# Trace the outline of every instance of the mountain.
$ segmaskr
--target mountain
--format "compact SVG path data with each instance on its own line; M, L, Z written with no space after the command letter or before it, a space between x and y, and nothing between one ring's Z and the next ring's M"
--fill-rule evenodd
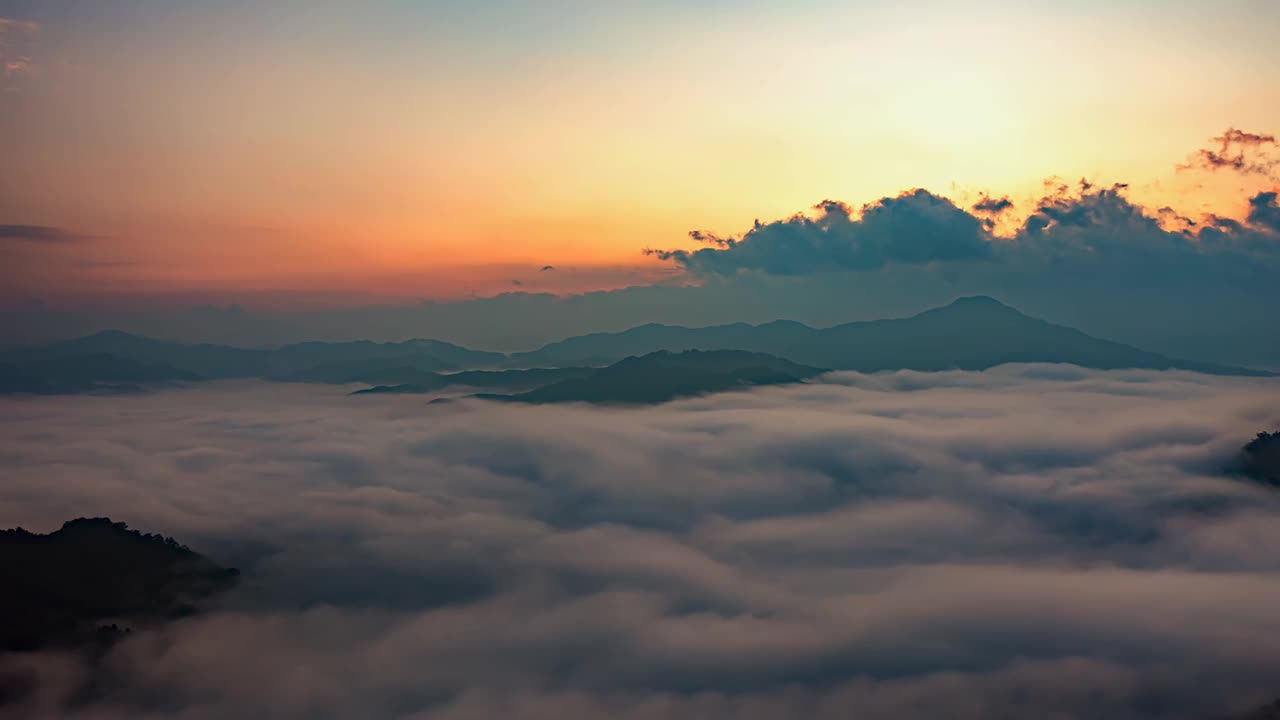
M500 389L516 391L536 388L560 381L583 376L596 372L596 368L572 368L545 368L489 371L481 370L452 373L426 373L411 381L397 384L381 385L353 392L354 395L373 394L417 394L434 392L453 387Z
M1258 482L1280 487L1280 431L1275 432L1261 432L1242 448L1237 463L1237 471Z
M150 384L197 380L199 376L187 371L165 365L149 364L105 353L94 354L44 357L38 362L19 364L0 361L0 393L62 394L101 391L125 391L137 389L140 384Z
M268 379L291 382L306 382L344 384L359 382L372 383L400 383L427 382L430 377L438 375L438 370L453 370L458 369L451 363L445 363L434 356L420 353L403 356L360 358L327 363L269 375Z
M115 331L0 354L0 393L55 393L129 389L125 382L140 385L166 381L253 377L281 381L372 384L374 392L431 392L451 385L524 391L550 381L551 375L463 375L471 370L577 369L608 366L623 359L658 352L734 350L766 354L804 366L871 372L905 369L927 371L956 369L979 370L1010 362L1070 363L1091 368L1181 369L1228 375L1271 375L1261 371L1176 359L1107 340L1028 316L989 297L970 297L906 318L851 323L820 329L789 321L696 328L650 324L615 333L601 333L574 337L513 356L473 350L437 340L411 340L397 343L355 342L307 342L270 349L166 342Z
M15 350L0 354L0 392L60 393L99 390L104 383L134 382L144 384L164 381L260 377L287 381L339 383L362 382L415 382L435 372L497 365L506 359L503 354L472 350L436 340L412 340L396 343L353 342L339 343L303 343L270 349L175 343L113 331L42 346Z
M765 385L797 383L828 371L820 368L805 366L765 354L732 350L703 351L691 350L678 353L663 351L628 358L580 377L561 380L527 392L511 395L482 395L478 398L538 404L570 402L583 402L601 404L655 404L678 398Z
M444 371L494 366L505 361L505 354L472 350L455 344L429 339L414 339L401 342L381 343L366 341L340 342L310 342L288 345L269 351L272 362L294 368L308 368L323 364L342 364L375 363L379 361L397 361L418 369Z
M34 534L20 528L0 531L0 625L0 651L23 651L55 646L75 646L111 640L122 631L117 623L150 623L191 613L199 601L233 586L239 573L223 568L169 538L141 533L106 518L79 519L66 522L59 530L45 535Z
M1175 359L1115 342L1094 338L1077 330L1032 318L989 297L963 297L948 305L905 318L849 323L819 330L797 322L777 321L760 325L737 324L698 328L649 324L618 333L600 333L576 337L548 345L536 351L511 355L509 363L521 366L598 365L616 361L624 357L664 350L668 351L733 349L771 354L801 364L865 372L906 369L928 371L955 369L980 370L1011 362L1070 363L1097 369L1141 368L1150 369L1183 369L1216 374L1269 375L1260 371Z

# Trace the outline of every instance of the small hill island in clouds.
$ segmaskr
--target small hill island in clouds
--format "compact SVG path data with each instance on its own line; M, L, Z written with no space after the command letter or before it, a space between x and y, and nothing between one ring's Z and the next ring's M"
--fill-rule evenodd
M1273 432L1262 431L1242 448L1239 460L1239 471L1256 481L1280 487L1280 430Z
M307 0L299 2L0 0L0 720L1280 720L1280 0L950 1Z
M150 625L194 613L199 603L233 586L237 578L237 571L219 566L170 538L141 533L106 518L83 518L66 522L60 529L48 534L35 534L19 528L0 531L0 651L29 651L56 647L71 648L111 641L135 624Z
M676 353L663 350L622 360L584 376L568 378L526 392L510 395L478 395L479 398L528 403L584 402L602 404L640 404L659 403L678 398L762 386L799 383L827 371L823 369L804 366L766 354L729 350L688 350Z

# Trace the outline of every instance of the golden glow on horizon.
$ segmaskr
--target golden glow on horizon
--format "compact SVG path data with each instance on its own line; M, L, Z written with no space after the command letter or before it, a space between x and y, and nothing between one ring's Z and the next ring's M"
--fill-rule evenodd
M550 264L594 268L601 287L627 282L608 268L635 266L647 279L662 266L639 255L644 247L692 247L688 229L743 232L753 220L786 217L828 197L857 205L919 186L963 202L981 192L1010 196L1025 210L1047 176L1132 183L1131 197L1142 204L1238 216L1247 183L1233 177L1177 175L1173 166L1229 124L1268 131L1280 126L1280 91L1272 81L1277 57L1230 56L1187 35L1203 28L1146 18L1100 25L1086 17L1046 17L1004 7L1001 14L952 11L919 18L891 9L820 25L800 12L709 26L671 24L640 43L616 27L581 53L570 46L496 69L411 43L384 57L338 53L305 34L271 43L201 34L148 43L44 19L24 87L0 98L0 133L13 138L0 184L0 221L68 228L96 238L75 248L81 264L43 269L30 280L31 293L65 281L115 288L262 289L337 286L379 293L391 284L411 295L441 296L510 286L512 267ZM448 267L495 267L489 279L448 283Z

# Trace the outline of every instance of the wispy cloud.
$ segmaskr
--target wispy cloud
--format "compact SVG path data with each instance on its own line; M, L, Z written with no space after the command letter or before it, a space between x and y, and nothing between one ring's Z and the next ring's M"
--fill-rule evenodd
M31 33L38 32L42 27L39 22L19 20L10 18L0 17L0 36L12 32L26 32Z
M37 67L31 52L32 37L41 30L41 25L36 22L0 17L0 68L2 72L0 90L17 90L17 79L34 71Z
M996 199L985 194L970 208L973 212L978 214L999 215L1014 208L1014 204L1006 195Z
M0 241L15 241L37 243L63 243L81 240L87 237L58 227L41 225L17 224L0 224Z
M1188 162L1177 166L1179 172L1194 170L1207 170L1213 172L1225 170L1271 177L1280 162L1268 156L1265 147L1277 145L1275 135L1249 132L1230 127L1220 136L1210 139L1217 147L1203 148L1197 151Z
M27 56L21 56L4 62L4 77L9 78L20 73L29 71L33 66L31 58Z

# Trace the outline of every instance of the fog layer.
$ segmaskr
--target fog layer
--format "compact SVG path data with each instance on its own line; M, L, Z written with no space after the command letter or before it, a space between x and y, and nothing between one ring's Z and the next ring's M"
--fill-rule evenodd
M214 385L131 396L0 399L0 526L49 532L71 517L101 515L177 539L244 574L242 585L208 613L128 637L91 669L85 661L55 653L0 657L0 687L36 686L20 704L0 708L14 717L814 718L1173 718L1215 716L1280 696L1280 493L1221 473L1245 439L1280 422L1280 383L1173 372L1098 372L1027 364L977 373L833 374L820 384L732 393L638 409L501 405L475 400L429 405L423 396L346 396L342 388L256 383Z

